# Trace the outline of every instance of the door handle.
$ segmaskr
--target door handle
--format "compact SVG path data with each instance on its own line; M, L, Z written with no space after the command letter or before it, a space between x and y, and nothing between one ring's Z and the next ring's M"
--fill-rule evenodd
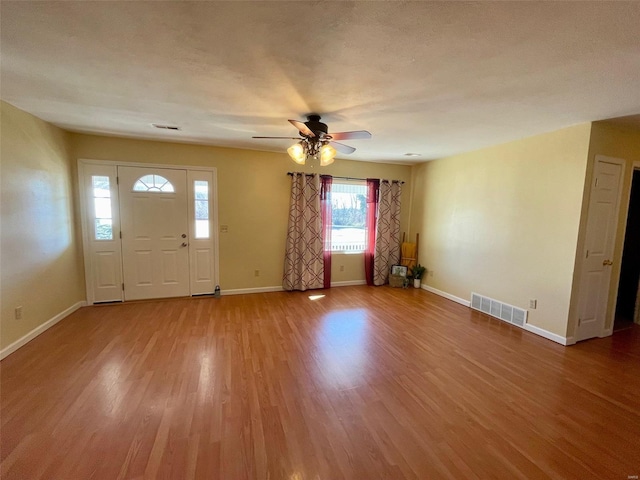
M188 245L188 243L184 242L180 245L183 247L187 247Z
M184 232L181 236L182 238L186 238L187 236Z
M609 266L613 265L613 262L612 261L607 259L608 260L604 260L602 264L604 265L602 266Z

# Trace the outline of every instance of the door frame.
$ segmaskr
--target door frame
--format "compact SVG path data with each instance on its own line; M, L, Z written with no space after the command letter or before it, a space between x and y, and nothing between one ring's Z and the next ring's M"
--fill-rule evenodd
M601 338L612 335L613 331L613 319L617 298L610 300L611 292L615 289L616 293L619 286L619 275L613 275L613 268L620 269L621 262L621 258L615 258L616 242L618 241L617 226L614 232L612 257L614 257L607 295L604 321L599 336ZM618 190L617 206L617 219L616 224L618 226L623 205L622 202L622 194L626 179L626 169L627 161L624 159L597 154L594 158L592 175L589 181L589 188L587 206L590 206L596 165L598 161L616 164L621 166L620 186ZM580 254L580 273L577 284L581 285L584 272L586 239L589 216L592 212L587 212L587 216L584 223L585 233L583 250ZM578 317L579 311L576 311L574 326L571 338L573 344L577 335L579 326ZM583 292L578 292L576 303L577 306L581 305ZM627 196L626 210L628 210L628 203L631 197ZM605 327L608 323L612 323L609 328ZM626 223L624 229L626 231Z
M189 172L210 172L212 176L212 183L210 187L210 197L211 245L213 253L213 275L215 285L219 285L219 228L218 205L217 172L216 167L137 162L129 162L114 160L100 160L80 158L77 160L78 176L78 189L80 212L85 279L86 301L89 306L95 303L95 293L93 289L93 272L90 251L90 242L92 229L88 226L88 213L89 209L85 187L87 177L91 166L109 166L117 170L118 166L127 167L157 168L183 170L187 172L187 178L189 178ZM189 200L191 190L188 183L187 188L187 197ZM193 288L190 281L189 289L190 295L194 295ZM192 225L191 218L188 218L190 232ZM120 301L124 301L124 292L122 292ZM116 207L119 211L120 206L118 198ZM119 218L116 230L120 231ZM189 264L191 269L191 251L189 257ZM119 277L122 278L122 270ZM192 211L188 207L188 212Z
M617 306L617 295L619 288L620 277L622 272L622 257L624 250L624 242L626 237L627 223L627 219L629 215L629 210L631 199L631 193L634 171L640 171L640 159L632 162L631 166L628 193L626 197L625 208L625 220L621 234L622 242L622 246L619 264L619 272L615 279L615 290L616 294L612 304L611 325L610 329L607 329L608 333L602 336L612 335L615 321L615 314Z

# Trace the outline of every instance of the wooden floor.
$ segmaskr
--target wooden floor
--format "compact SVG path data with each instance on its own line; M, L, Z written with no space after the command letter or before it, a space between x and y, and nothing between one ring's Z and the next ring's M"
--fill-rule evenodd
M323 299L310 300L309 295L323 292L274 293L197 299L185 299L83 308L1 362L1 479L253 479L539 479L623 479L640 474L640 332L635 328L567 348L421 290L359 287L332 288Z

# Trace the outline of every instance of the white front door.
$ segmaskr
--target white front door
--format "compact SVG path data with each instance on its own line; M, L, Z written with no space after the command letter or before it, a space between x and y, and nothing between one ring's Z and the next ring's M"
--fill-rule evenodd
M190 295L189 280L189 237L187 203L187 171L183 170L137 167L118 167L124 289L125 300L186 296Z
M589 202L584 257L580 282L578 314L579 318L575 334L576 341L601 336L604 328L612 269L615 238L618 220L623 162L601 157L596 159Z

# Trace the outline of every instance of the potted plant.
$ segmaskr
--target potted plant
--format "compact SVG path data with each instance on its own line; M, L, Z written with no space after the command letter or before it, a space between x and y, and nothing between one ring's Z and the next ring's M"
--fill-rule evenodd
M419 264L418 264L411 269L411 275L413 279L414 284L414 288L420 288L421 284L421 280L423 276L426 271L426 267L422 266Z

